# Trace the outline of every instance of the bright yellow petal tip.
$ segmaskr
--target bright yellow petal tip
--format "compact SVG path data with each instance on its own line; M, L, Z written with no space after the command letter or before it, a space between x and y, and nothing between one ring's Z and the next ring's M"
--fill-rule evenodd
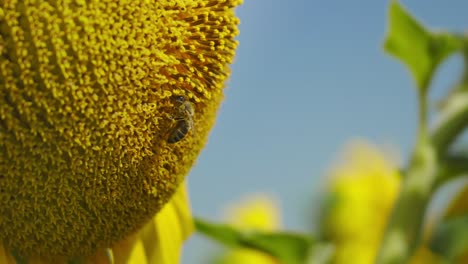
M141 227L165 205L183 180L204 145L215 118L237 44L235 38L239 21L232 10L241 0L162 0L158 1L66 0L57 1L11 0L0 3L0 200L0 240L8 251L14 251L23 256L88 256L121 240ZM174 117L181 111L174 99L176 95L183 96L194 105L194 131L175 144L168 144L168 135L174 128Z

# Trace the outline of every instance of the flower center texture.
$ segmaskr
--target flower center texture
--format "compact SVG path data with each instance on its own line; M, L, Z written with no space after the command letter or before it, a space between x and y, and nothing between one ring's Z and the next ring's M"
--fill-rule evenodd
M91 0L5 0L0 5L0 241L8 249L21 255L64 256L91 255L98 248L107 247L135 231L160 210L176 190L193 164L206 141L223 95L223 85L229 74L228 65L232 62L237 43L234 39L238 32L238 21L233 10L241 0L200 0L196 1L172 0L133 0L129 1ZM168 138L180 122L175 117L181 119L181 104L173 98L181 96L193 107L190 117L193 124L175 143L169 143Z

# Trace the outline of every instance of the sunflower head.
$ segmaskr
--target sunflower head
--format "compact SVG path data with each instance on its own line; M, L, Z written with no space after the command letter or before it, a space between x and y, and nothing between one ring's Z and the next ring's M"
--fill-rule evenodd
M120 1L82 0L46 1L29 1L11 0L0 3L0 240L6 248L20 255L63 256L67 257L93 254L97 248L107 247L138 229L168 201L194 162L206 140L222 97L222 88L229 73L227 66L232 62L235 50L238 20L232 10L241 0L153 1L148 0ZM188 119L193 123L186 135L172 145L167 138L177 129L178 121ZM176 98L181 95L194 107L190 117L181 116L181 104Z

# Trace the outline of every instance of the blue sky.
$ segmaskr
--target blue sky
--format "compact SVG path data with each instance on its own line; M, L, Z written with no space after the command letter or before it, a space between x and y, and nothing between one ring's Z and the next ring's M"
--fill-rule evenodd
M188 177L190 196L194 215L213 220L221 220L223 207L253 193L269 193L281 202L285 229L306 230L310 220L306 216L318 198L323 176L345 144L354 138L364 138L378 144L393 144L405 158L413 145L416 116L416 100L413 82L407 70L396 60L384 54L381 46L386 30L388 1L350 1L276 0L264 1L244 0L244 4L236 10L241 20L239 39L240 43L225 92L227 97L222 105L208 143ZM468 29L468 0L400 1L414 15L429 28L461 31ZM433 84L432 99L444 93L444 89L455 81L461 69L461 57L452 57L440 69ZM197 235L190 239L185 248L183 263L204 263L205 257L217 245Z

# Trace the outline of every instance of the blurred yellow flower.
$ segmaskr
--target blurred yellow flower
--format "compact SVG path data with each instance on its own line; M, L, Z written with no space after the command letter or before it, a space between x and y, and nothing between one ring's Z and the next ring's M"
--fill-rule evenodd
M269 196L262 194L259 194L250 196L237 203L228 206L226 212L226 221L230 224L238 228L265 231L271 231L279 229L281 224L279 208L276 202ZM255 250L242 248L237 248L225 251L214 260L213 263L218 264L280 264L272 257L264 253Z
M225 214L228 222L235 227L246 229L253 229L261 231L271 231L279 229L281 225L281 216L279 207L277 202L273 200L270 196L263 194L254 194L256 195L248 196L234 204L227 206Z
M13 252L28 259L43 257L51 262L74 257L109 254L105 250L135 233L169 202L205 144L223 94L223 89L235 51L238 20L233 10L242 0L165 0L157 1L67 0L59 1L11 0L0 3L0 241L3 245L1 252ZM175 144L170 144L167 140L176 123L174 119L181 111L175 96L182 96L194 106L194 131ZM165 227L156 234L160 235L171 229ZM158 231L162 223L157 220ZM166 225L178 223L165 221Z
M385 228L387 219L398 193L400 178L396 162L386 156L376 147L364 141L359 140L352 143L345 150L342 163L334 166L329 175L329 189L331 200L326 209L322 222L323 231L326 238L335 243L336 249L333 263L347 263L362 264L373 263Z

